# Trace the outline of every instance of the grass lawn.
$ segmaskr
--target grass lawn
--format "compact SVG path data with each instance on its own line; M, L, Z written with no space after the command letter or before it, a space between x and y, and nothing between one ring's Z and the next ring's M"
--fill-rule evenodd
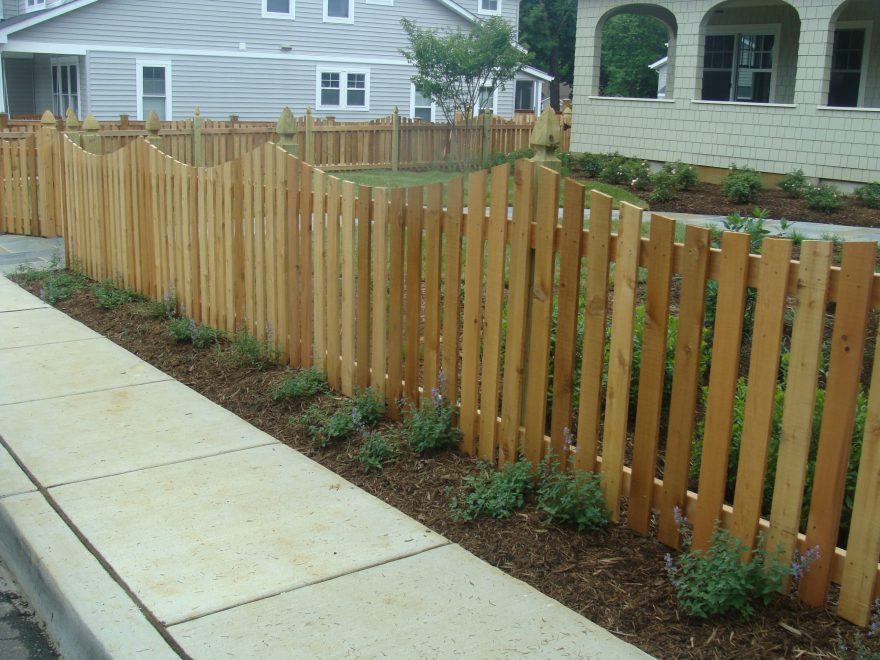
M412 171L403 171L393 172L389 170L360 170L331 173L334 175L361 185L392 188L405 187L410 187L435 183L444 183L453 178L468 174L463 172L440 170ZM621 200L647 209L648 204L627 189L603 183L591 181L584 182L588 190L595 189L611 196L614 201L614 207L618 208ZM508 195L508 202L512 204L513 194L513 183L511 178ZM465 194L465 204L468 204L467 180ZM586 198L586 208L589 208L589 194ZM560 190L560 204L562 199L562 194ZM488 206L488 192L486 204Z

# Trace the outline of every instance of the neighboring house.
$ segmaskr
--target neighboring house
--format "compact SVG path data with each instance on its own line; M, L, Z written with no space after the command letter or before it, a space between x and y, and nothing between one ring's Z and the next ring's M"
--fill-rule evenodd
M424 28L467 28L481 16L500 15L516 26L520 0L327 0L69 0L53 3L42 0L0 0L3 20L0 24L0 110L15 115L40 115L47 107L60 116L71 106L80 117L93 113L99 119L117 118L121 112L141 120L153 109L164 119L189 117L197 105L205 117L221 118L236 112L242 119L275 119L286 104L299 116L312 106L316 115L354 121L388 115L398 105L402 115L436 120L436 110L409 83L414 70L398 51L409 43L399 21L405 15ZM550 76L529 67L501 89L487 90L480 103L502 117L513 117L514 108L536 108L542 82Z
M579 0L577 34L572 151L614 151L655 161L681 160L697 165L727 169L732 162L779 175L800 167L810 177L831 181L860 182L880 180L880 0L776 0L758 1L659 0L648 3L622 0ZM668 28L665 95L656 99L605 98L598 95L602 28L610 17L624 13L653 16Z
M649 68L657 72L658 76L658 82L656 98L661 99L666 98L668 61L668 57L664 57L649 65Z

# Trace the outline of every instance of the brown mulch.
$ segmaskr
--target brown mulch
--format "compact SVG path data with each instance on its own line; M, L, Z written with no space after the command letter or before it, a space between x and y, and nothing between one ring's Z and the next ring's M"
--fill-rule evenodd
M728 201L721 191L720 186L701 182L691 190L678 192L676 198L668 202L650 204L651 211L664 211L725 216L735 212L745 215L751 215L756 207L769 210L769 217L777 219L784 218L793 222L809 222L868 227L880 227L880 209L872 209L861 205L854 197L846 197L842 206L838 211L826 212L809 208L805 200L789 198L780 189L765 189L760 192L757 202L745 204L735 204ZM797 231L797 225L792 230Z
M290 424L289 420L312 402L272 401L268 393L285 372L279 366L263 372L230 364L217 349L199 349L173 342L161 321L139 315L134 304L110 311L98 309L89 291L80 291L57 307L261 429L317 461L492 564L526 582L652 655L665 658L845 657L841 643L851 650L861 645L876 652L880 647L861 630L835 617L833 603L823 609L809 609L790 597L782 598L747 623L731 617L704 623L677 610L674 595L663 569L666 548L654 539L638 536L623 525L612 525L604 532L579 534L571 529L545 523L538 512L528 507L508 521L483 520L467 523L454 520L449 509L448 488L460 487L463 477L476 471L476 461L451 452L422 458L403 451L397 462L376 473L364 474L357 462L357 441L341 442L324 449L316 447L304 430ZM321 405L336 406L339 396L321 397ZM388 437L395 437L395 425L388 423L385 430Z

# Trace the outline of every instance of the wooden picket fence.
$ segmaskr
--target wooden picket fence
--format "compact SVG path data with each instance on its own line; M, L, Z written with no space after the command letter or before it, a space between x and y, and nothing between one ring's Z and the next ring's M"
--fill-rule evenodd
M751 254L748 235L725 232L719 249L711 249L708 229L688 225L683 244L674 243L675 221L655 214L643 239L641 209L623 203L617 232L612 232L612 201L600 192L590 192L590 229L584 230L585 189L579 184L521 159L511 180L509 165L468 175L469 195L489 194L490 204L466 204L464 178L408 190L363 187L336 178L270 144L214 168L187 167L139 139L109 155L93 155L64 140L65 217L69 253L95 279L107 278L157 299L174 292L184 313L195 321L230 331L245 328L277 349L291 367L318 366L345 395L370 386L383 394L394 415L398 400L425 401L444 373L448 398L458 402L463 452L503 465L521 456L537 462L551 452L570 459L573 469L599 472L611 516L648 535L654 511L658 540L674 548L681 544L673 510L680 506L693 521L695 546L704 549L717 519L752 548L760 530L783 560L818 545L821 556L800 583L799 596L810 605L824 605L832 582L840 585L838 615L864 626L876 595L880 548L880 385L869 390L862 450L846 549L836 548L869 313L880 308L880 278L874 274L875 244L845 243L840 268L832 266L829 241L803 241L800 261L791 260L792 242L767 238L760 256ZM736 383L739 375L747 290L757 291L742 442L732 502L725 495ZM791 349L771 512L761 510L783 335ZM700 359L709 280L718 284L706 409L699 413ZM811 455L812 418L823 332L832 326L830 353L817 455ZM664 406L664 362L672 317L678 323L670 404ZM691 445L699 415L705 420L698 482L690 481ZM800 532L805 479L811 458L816 465L805 533ZM645 306L640 354L634 351L636 309ZM629 396L635 357L641 361L637 395ZM566 457L568 429L573 429L576 452ZM873 361L872 385L880 383L880 361ZM508 186L514 185L512 217L508 205Z

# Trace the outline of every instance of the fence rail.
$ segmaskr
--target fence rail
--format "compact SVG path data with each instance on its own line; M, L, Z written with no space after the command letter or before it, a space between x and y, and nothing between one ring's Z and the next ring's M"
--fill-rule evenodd
M332 386L350 395L357 387L374 387L394 409L400 397L417 404L445 373L448 396L459 403L464 452L502 464L524 457L538 461L550 451L565 457L567 429L577 438L572 469L599 471L611 517L646 535L652 510L658 514L658 539L672 548L680 544L673 508L685 508L694 522L695 544L703 548L718 518L752 548L761 529L783 560L818 545L821 557L800 584L799 596L812 606L825 603L832 581L840 585L838 615L864 626L878 590L880 418L880 362L875 361L866 392L860 395L868 317L880 307L880 278L874 274L875 244L846 243L840 268L832 266L829 242L805 241L795 262L788 239L766 239L762 255L750 254L748 236L725 232L719 249L712 249L708 229L687 226L683 245L674 242L675 221L654 215L647 239L641 236L641 210L623 203L617 233L612 233L611 198L591 191L589 230L583 228L585 192L581 185L519 160L513 180L508 165L468 175L470 195L489 191L489 211L466 212L465 179L406 190L362 187L340 180L269 144L216 167L187 167L139 139L108 155L93 155L64 140L64 213L69 252L93 278L109 278L155 298L175 291L184 313L196 321L231 331L242 327L275 346L292 366L316 366L325 371ZM733 411L740 387L746 388L738 463L731 465ZM841 526L853 439L862 447L846 526ZM854 418L859 400L867 402L862 431L854 438ZM818 386L827 411L812 428ZM826 376L818 377L822 345L830 342ZM711 370L705 377L702 345L708 331ZM703 440L700 461L691 460L694 433ZM778 441L774 476L767 470L770 446ZM774 430L774 403L782 396L781 428ZM508 186L514 185L512 218L508 213ZM812 490L804 489L812 468Z

